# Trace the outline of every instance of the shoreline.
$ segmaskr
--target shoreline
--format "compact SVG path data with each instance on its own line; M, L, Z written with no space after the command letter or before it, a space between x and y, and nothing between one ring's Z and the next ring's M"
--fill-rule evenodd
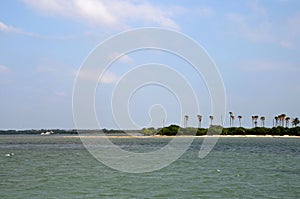
M143 135L106 135L108 136L100 135L66 135L62 134L48 135L42 135L34 134L30 135L22 134L13 134L9 135L0 135L0 139L6 137L24 137L30 138L28 137L34 138L32 137L38 138L36 137L47 138L81 138L86 139L93 138L99 138L120 139L149 139L154 138L152 139L161 138L167 138L171 139L176 138L300 138L300 136L296 136L284 135L282 136L274 135L206 135L202 136L186 135L171 136L159 135L153 135L149 136Z
M130 136L132 135L118 135L114 136L114 135L109 136L105 136L85 135L78 135L74 136L71 135L72 138L113 138L111 139L119 138L123 139L138 138L146 139L147 138L300 138L300 136L293 136L285 135L281 136L263 135L208 135L200 136L186 135L172 136L156 135L152 136L136 135ZM71 137L69 136L62 136L65 137Z

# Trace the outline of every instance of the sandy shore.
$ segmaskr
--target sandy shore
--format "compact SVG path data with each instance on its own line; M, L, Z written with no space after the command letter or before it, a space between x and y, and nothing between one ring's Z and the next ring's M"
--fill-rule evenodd
M97 139L101 138L118 139L130 139L134 138L141 139L151 139L162 138L171 139L176 137L177 138L197 138L201 139L206 138L300 138L300 136L292 136L286 135L282 136L262 135L211 135L197 136L187 135L171 136L153 135L155 136L134 135L109 135L105 136L101 135L71 135L55 134L53 135L0 135L0 139L10 139L15 138L17 139L21 137L24 138L29 138L33 139L38 138L81 138L86 139L84 138L90 139L97 138Z
M300 138L300 136L290 136L288 135L280 136L264 135L266 136L256 135L215 135L195 136L186 135L174 136L164 136L158 135L152 136L148 136L138 135L140 136L135 135L131 136L132 135L114 135L104 136L98 135L100 136L90 135L64 135L66 136L61 136L59 137L72 138L108 138L113 139L117 138L119 139L138 138L143 138L141 139L150 138L194 138Z

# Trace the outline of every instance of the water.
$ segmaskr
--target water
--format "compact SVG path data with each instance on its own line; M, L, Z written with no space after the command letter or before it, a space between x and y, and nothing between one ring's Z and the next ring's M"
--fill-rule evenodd
M107 167L92 157L83 146L78 138L67 138L60 136L0 136L0 198L300 198L300 139L280 138L220 138L218 143L210 154L204 159L198 159L198 152L203 139L197 137L187 152L179 159L167 167L155 172L139 174L132 174L120 172ZM156 150L168 143L169 139L164 138L130 139L116 139L112 140L126 150L141 151ZM8 153L15 153L7 158Z

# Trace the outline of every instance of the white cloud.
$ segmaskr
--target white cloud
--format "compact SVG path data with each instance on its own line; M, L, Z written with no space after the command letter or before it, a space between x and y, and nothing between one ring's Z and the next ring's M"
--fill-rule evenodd
M79 36L74 35L56 36L45 36L38 34L30 32L28 32L13 26L5 24L5 23L0 21L0 31L8 33L19 34L33 37L41 39L48 39L65 40L73 39L77 37Z
M40 73L57 73L58 71L56 68L48 66L38 66L36 69L37 72Z
M117 61L128 64L128 63L132 63L133 61L133 60L130 56L126 54L122 54L117 52L110 54L108 58L110 62L111 61L112 61L117 58L118 58Z
M298 67L293 65L292 64L285 61L280 61L262 60L254 60L250 61L244 61L237 64L237 67L247 72L283 72L281 71L290 72L295 72L299 71Z
M288 18L287 23L288 29L289 27L288 31L292 34L295 35L299 35L300 33L300 13L298 13Z
M6 66L0 64L0 74L4 74L10 72L10 69Z
M109 72L105 72L101 78L99 82L104 83L114 83L118 81L119 79L119 78L116 74Z
M293 48L293 43L292 43L288 40L281 40L280 43L281 46L285 48Z
M63 91L57 91L54 93L56 96L63 97L67 96L67 93Z
M254 1L251 1L248 6L249 6L249 7L252 11L253 12L257 15L262 16L267 16L267 10L261 5Z
M300 39L300 13L298 13L288 18L286 23L282 25L284 31L280 41L280 43L283 47L292 48L298 47L299 48L300 43L299 37Z
M231 13L227 15L227 17L232 24L232 26L236 29L238 34L243 37L251 41L258 42L273 42L276 40L275 39L272 33L271 35L272 29L272 24L266 20L256 19L252 19L254 18L250 17L235 13Z
M12 26L7 25L4 23L0 21L0 31L7 32L19 33L22 31Z
M77 77L86 80L100 83L109 84L110 84L118 82L120 79L120 77L116 74L114 72L108 71L100 71L95 68L88 68L90 69L85 69L77 71L75 74ZM128 64L133 62L133 60L129 55L120 53L119 52L116 52L109 54L107 58L109 62L110 62L116 59L117 62ZM97 75L102 75L101 78Z
M115 74L111 72L107 71L103 73L100 79L99 78L98 73L96 71L90 70L83 70L81 71L76 73L77 77L80 78L91 81L107 84L116 83L119 79L119 77Z
M178 9L170 7L169 8L165 8L153 5L146 1L112 0L71 0L67 1L55 0L50 1L46 0L22 0L28 5L43 14L54 15L58 15L72 18L73 19L83 21L84 23L100 25L111 28L120 29L128 27L131 22L140 22L149 25L157 25L174 29L179 29L178 25L172 18L175 13Z
M196 7L195 12L196 12L198 16L205 17L210 17L214 15L214 12L212 8L206 6L202 6L197 8Z
M0 21L0 31L8 33L19 34L30 36L43 38L39 35L34 33L28 32L25 31L16 27L9 25L5 24L5 23Z
M269 15L267 10L263 6L253 3L248 5L251 12L252 13L247 15L238 13L230 13L226 16L232 27L240 37L246 38L248 40L253 42L264 43L273 43L285 48L290 48L299 47L300 27L300 14L295 14L287 18L283 18L279 20L272 19Z
M11 75L7 75L10 73L10 69L6 66L0 64L0 85L5 84L9 84L13 81L12 80L10 76Z
M43 61L45 62L40 65L39 65L35 68L35 72L44 77L63 78L73 78L74 76L74 69L71 67L63 63L56 62L50 61Z

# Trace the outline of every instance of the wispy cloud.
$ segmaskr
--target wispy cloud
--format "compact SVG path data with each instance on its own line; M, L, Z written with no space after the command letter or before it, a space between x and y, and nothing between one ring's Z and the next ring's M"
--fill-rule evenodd
M178 8L156 6L146 1L140 1L102 0L104 1L96 0L72 0L68 1L54 0L50 1L44 0L22 0L28 5L40 13L50 15L58 15L68 17L77 20L82 21L87 24L94 25L94 24L116 29L122 29L130 26L131 22L135 23L138 22L147 25L156 25L175 29L179 29L179 26L172 18L178 10Z
M68 40L73 39L79 37L75 35L71 35L55 36L51 36L39 35L41 34L25 31L17 27L12 26L5 23L1 21L0 22L0 32L3 32L11 34L17 34L24 35L40 39L46 39L63 40Z
M284 34L281 40L280 41L283 47L284 46L290 48L299 47L300 27L300 13L297 13L287 19L287 21L283 26Z
M261 5L254 1L251 1L248 5L248 6L253 13L260 16L267 16L268 14L267 9Z
M19 34L30 36L39 36L33 33L27 32L19 28L9 25L8 25L5 23L1 21L0 22L0 32L4 32L8 33Z
M112 60L117 59L117 61L119 61L126 64L134 62L133 61L133 60L130 56L126 54L122 54L118 52L116 52L111 54L108 56L108 60L110 61L114 61Z
M38 66L36 69L37 72L40 73L57 73L58 72L57 68L56 68L49 66Z
M74 78L74 68L64 63L49 61L45 60L47 61L45 61L36 67L34 72L41 76L45 78L49 77L54 78L62 79L66 79L71 80L68 78Z
M19 33L22 31L12 26L10 26L0 21L0 31L7 32Z
M227 14L227 18L235 31L241 37L245 38L250 41L260 43L273 43L285 48L299 47L300 27L300 14L291 15L290 17L279 20L273 20L269 14L267 9L261 5L253 2L247 6L251 12L249 14L231 13Z
M62 97L66 97L67 95L67 93L63 91L56 91L54 92L55 96Z
M108 83L106 84L111 83L116 83L119 79L119 77L115 74L111 72L105 72L102 76L100 80L98 81L102 83Z
M106 71L102 74L101 78L96 74L99 74L95 71L91 70L84 70L76 73L77 78L80 78L85 80L97 82L107 84L116 83L120 78L114 73L107 71Z
M10 70L7 66L6 66L0 64L0 74L5 74L11 71Z
M112 84L118 82L120 79L120 77L116 74L114 72L108 71L99 71L95 69L91 68L92 69L87 69L79 70L74 73L76 77L82 79L95 82L106 84ZM126 54L122 54L118 52L114 52L107 56L107 61L110 62L115 60L123 64L128 64L133 62L133 60L130 56ZM100 73L101 77L99 75Z
M253 60L251 61L245 61L238 63L236 67L237 67L246 72L264 72L262 73L269 72L284 72L282 71L291 72L299 72L299 68L296 66L288 62L284 61L280 61L262 60Z
M214 15L214 11L211 7L205 6L200 6L202 7L195 8L195 12L196 12L198 16L203 17L210 17Z
M275 39L272 33L271 35L272 29L272 24L267 20L263 20L259 18L254 18L250 16L245 16L241 14L235 13L230 13L227 15L227 19L232 23L233 28L237 31L238 35L243 37L251 41L256 42L273 42L276 40Z
M10 70L11 72L10 68L4 65L1 65L0 63L0 85L5 85L10 84L13 80L12 81Z

